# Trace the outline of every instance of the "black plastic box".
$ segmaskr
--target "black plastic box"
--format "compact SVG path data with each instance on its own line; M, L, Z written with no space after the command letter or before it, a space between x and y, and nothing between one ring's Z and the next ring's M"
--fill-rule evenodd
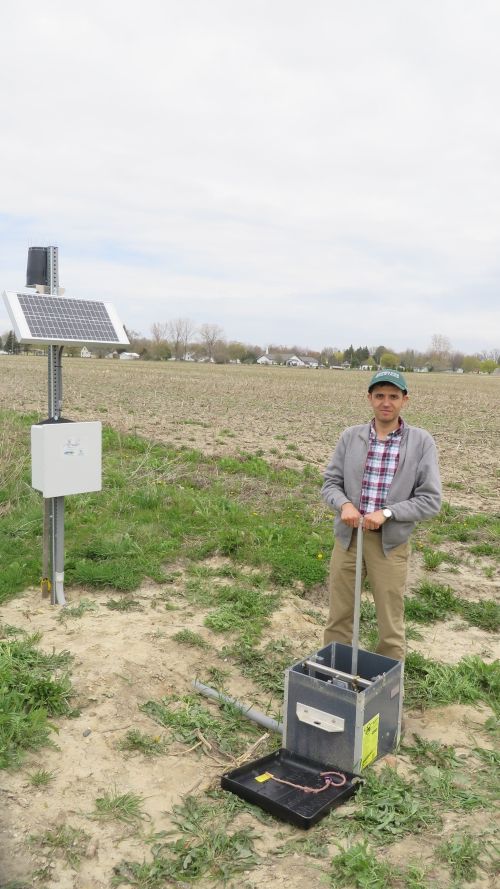
M327 771L326 765L303 758L283 748L278 751L226 773L221 777L221 786L273 815L304 829L308 829L326 815L334 808L340 805L355 793L362 781L359 776L342 770L347 780L343 787L330 787L319 793L308 793L273 780L269 775L297 784L316 788L323 786L325 779L320 773Z

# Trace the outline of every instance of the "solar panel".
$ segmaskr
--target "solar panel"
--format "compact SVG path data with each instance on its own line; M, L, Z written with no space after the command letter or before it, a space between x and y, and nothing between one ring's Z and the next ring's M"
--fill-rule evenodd
M15 330L16 336L20 343L45 344L62 344L127 345L129 341L113 307L107 303L25 292L3 292L4 300Z

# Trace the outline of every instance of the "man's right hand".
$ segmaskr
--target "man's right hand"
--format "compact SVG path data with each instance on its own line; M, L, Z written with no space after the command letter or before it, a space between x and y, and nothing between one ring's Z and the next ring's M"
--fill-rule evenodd
M358 528L362 517L359 511L354 506L351 502L347 502L342 505L340 516L342 522L353 528Z

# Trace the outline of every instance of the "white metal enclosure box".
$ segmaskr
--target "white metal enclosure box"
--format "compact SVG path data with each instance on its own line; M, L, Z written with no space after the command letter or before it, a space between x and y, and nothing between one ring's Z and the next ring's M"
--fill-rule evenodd
M32 480L32 487L42 492L44 498L63 497L67 495L99 491L102 486L102 425L99 421L89 422L64 422L60 421L33 425L31 429Z

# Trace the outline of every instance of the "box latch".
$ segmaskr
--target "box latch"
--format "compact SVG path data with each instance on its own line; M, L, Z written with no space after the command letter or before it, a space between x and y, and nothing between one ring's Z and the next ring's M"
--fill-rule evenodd
M296 703L296 713L298 720L327 732L344 732L344 719L332 714L299 702Z

